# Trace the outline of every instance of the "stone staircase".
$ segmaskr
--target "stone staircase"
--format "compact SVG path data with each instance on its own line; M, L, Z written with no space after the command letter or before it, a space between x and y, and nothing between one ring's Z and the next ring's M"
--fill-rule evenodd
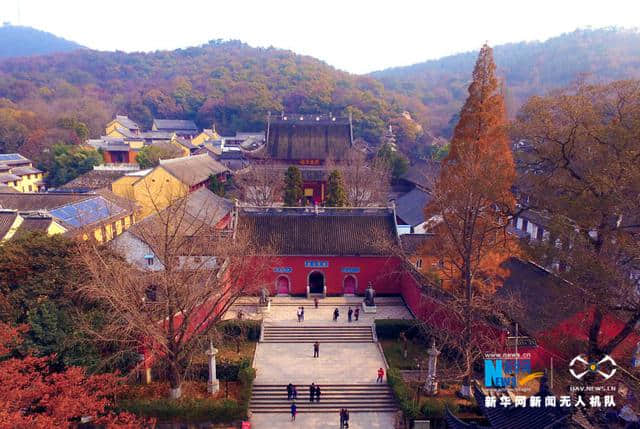
M379 384L320 384L321 392L320 402L309 402L309 385L297 385L298 397L296 401L298 413L338 413L341 408L347 408L350 413L359 412L393 412L397 410L395 400L389 386L385 383ZM253 413L289 413L292 401L287 400L286 385L254 385L250 404L250 408Z
M316 341L320 343L370 343L375 341L371 325L325 325L325 326L306 324L303 322L298 325L270 325L264 324L261 342L270 343L312 343Z

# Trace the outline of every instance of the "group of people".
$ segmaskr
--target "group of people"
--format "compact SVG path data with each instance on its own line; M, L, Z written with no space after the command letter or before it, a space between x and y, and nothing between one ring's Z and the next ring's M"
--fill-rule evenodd
M291 420L295 421L297 413L297 406L295 402L297 398L297 390L296 386L291 383L287 384L287 394L288 400L293 400L293 401L290 407L291 411ZM321 394L321 387L312 383L309 388L309 402L319 402Z
M304 307L302 306L297 308L297 318L298 322L303 322L304 320Z
M355 310L354 310L350 307L349 306L347 314L348 318L348 322L352 322L353 320L358 321L359 319L360 310L357 306ZM340 314L339 310L337 307L334 309L333 316L333 322L337 322L338 319Z
M340 429L347 428L349 427L349 413L347 409L343 407L340 411Z

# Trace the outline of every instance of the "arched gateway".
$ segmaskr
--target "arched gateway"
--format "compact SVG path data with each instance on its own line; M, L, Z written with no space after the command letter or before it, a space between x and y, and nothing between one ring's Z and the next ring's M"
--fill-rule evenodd
M325 280L323 272L318 271L314 271L309 274L308 280L309 290L309 294L320 294L324 293Z

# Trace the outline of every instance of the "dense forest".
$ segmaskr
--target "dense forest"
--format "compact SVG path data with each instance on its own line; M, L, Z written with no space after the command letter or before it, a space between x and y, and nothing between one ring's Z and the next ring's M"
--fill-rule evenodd
M59 142L75 144L101 134L104 126L116 113L128 115L147 128L154 117L192 119L201 127L215 126L220 133L263 130L266 112L295 111L307 113L320 111L354 115L355 135L373 144L379 143L388 125L393 125L400 148L414 157L428 154L433 135L449 137L465 95L476 53L460 54L412 66L390 69L364 76L353 75L336 69L314 58L275 48L253 48L241 42L216 40L202 46L184 49L146 53L102 52L85 49L34 57L11 58L0 61L0 151L20 151L28 156L37 157ZM511 116L529 96L567 85L586 72L590 79L609 80L640 76L640 34L633 31L605 29L601 30L581 30L542 42L509 44L495 47L495 56Z
M608 29L578 30L549 39L544 42L530 42L512 43L494 47L495 60L503 85L509 115L513 117L521 105L532 95L542 95L553 89L565 87L583 78L595 82L603 82L621 79L640 77L640 34L637 30ZM477 51L454 55L409 66L388 69L372 73L371 76L380 80L387 90L398 91L427 106L430 129L437 134L449 137L457 120L456 114L460 109L467 95L467 87L477 55Z
M18 148L30 154L49 146L62 136L74 136L68 125L75 121L86 125L90 136L98 136L107 121L116 113L128 115L145 127L150 127L153 117L193 119L201 127L210 127L213 122L220 133L232 133L238 130L253 131L263 129L267 112L293 111L307 113L319 111L353 115L356 135L376 144L388 123L395 123L406 129L407 141L416 141L420 129L417 123L401 114L408 109L419 121L425 120L424 107L418 104L412 107L410 97L387 92L380 82L369 76L358 76L337 70L316 59L273 48L253 48L238 41L212 41L206 45L187 49L149 53L102 52L86 50L40 57L8 59L0 63L0 127L19 129L24 124L31 132L27 137L16 131L12 142L4 141L4 151ZM23 141L15 141L18 136L25 137ZM68 127L60 129L62 121Z
M67 52L82 48L79 44L56 36L50 33L24 26L16 26L6 23L0 27L0 58L40 55L61 52Z

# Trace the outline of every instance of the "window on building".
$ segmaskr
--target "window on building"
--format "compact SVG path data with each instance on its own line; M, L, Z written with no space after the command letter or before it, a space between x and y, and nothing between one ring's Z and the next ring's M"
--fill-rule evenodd
M523 231L527 231L528 224L528 220L527 219L523 219L522 225L522 229Z
M542 241L543 239L544 233L544 229L540 227L537 228L536 239Z
M417 258L415 264L416 268L420 269L422 266L422 258Z
M147 266L152 266L154 263L154 255L152 254L146 254L144 257L147 263Z

